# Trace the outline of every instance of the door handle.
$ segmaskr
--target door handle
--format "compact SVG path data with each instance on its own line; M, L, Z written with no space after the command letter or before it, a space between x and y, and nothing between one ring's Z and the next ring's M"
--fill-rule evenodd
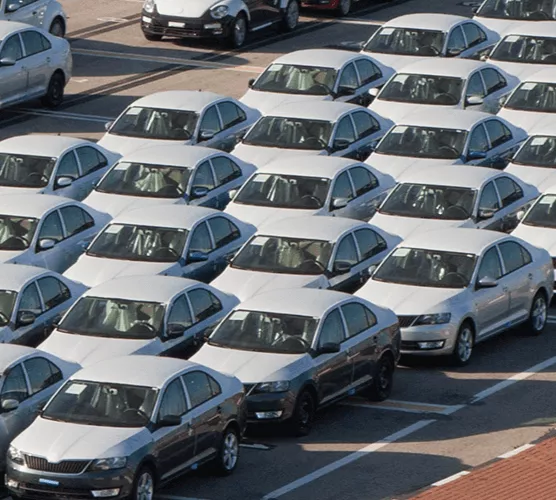
M531 281L533 279L533 275L534 274L530 273L529 272L528 277Z
M348 355L347 357L348 361L349 361L361 355L361 352L359 351L354 354L350 354L348 351Z
M37 15L37 11L33 11L32 14L33 15Z
M507 287L503 287L502 289L504 292L508 292L509 288Z
M222 411L222 406L220 405L219 404L216 408L216 412L219 413L223 412Z

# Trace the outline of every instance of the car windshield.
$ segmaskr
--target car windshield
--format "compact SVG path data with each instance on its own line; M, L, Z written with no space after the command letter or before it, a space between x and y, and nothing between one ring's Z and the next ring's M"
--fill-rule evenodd
M232 262L231 267L239 269L275 273L307 275L319 275L324 273L332 252L332 244L326 241L270 236L255 236L244 246Z
M241 350L287 354L301 354L307 352L311 347L318 323L317 319L308 317L255 311L237 310L222 322L209 339L208 343L215 346Z
M143 226L120 224L115 223L107 226L93 242L86 254L91 256L114 259L153 262L177 262L182 255L188 232L184 229L173 229L162 227Z
M535 226L549 228L556 228L556 195L551 194L547 194L540 197L527 214L522 223L529 226Z
M464 130L434 128L414 126L395 126L383 139L377 147L376 152L387 155L437 159L458 159L462 154L468 133Z
M194 132L199 115L192 111L186 111L167 109L161 109L131 106L116 121L110 129L109 134L133 137L166 140L189 140Z
M448 77L433 75L426 75L404 74L403 73L395 76L385 87L380 94L380 100L400 102L406 102L414 104L443 105L450 106L457 105L461 99L463 86L463 80L459 78Z
M539 37L515 35L508 35L498 44L490 56L491 60L536 64L556 64L556 38L550 37Z
M476 262L476 256L472 254L408 248L401 247L396 249L386 259L373 276L372 280L407 285L441 288L464 288L469 285Z
M28 249L34 235L38 224L38 220L33 218L25 218L7 215L0 215L0 250L15 251Z
M254 90L270 92L294 94L315 95L329 95L334 87L337 71L332 68L317 67L300 65L272 64L265 71L257 80L253 86Z
M549 168L556 168L556 136L531 136L518 152L512 161L513 164Z
M0 185L7 186L30 188L39 188L46 187L49 182L54 166L56 163L56 158L18 154L0 153Z
M440 31L398 27L390 27L386 26L377 31L366 44L363 49L363 51L390 54L420 56L423 57L438 56L442 54L445 38L445 33Z
M86 296L79 299L64 318L57 329L62 332L95 337L103 337L121 339L151 339L161 336L165 309L164 305L152 302L142 302L122 299Z
M247 134L242 142L247 145L307 150L323 150L328 146L333 124L329 122L317 120L267 116L260 119Z
M11 319L12 314L17 296L17 294L15 291L7 290L0 290L0 326L5 326L9 324Z
M104 383L88 381L73 380L67 382L48 404L42 413L42 418L63 422L108 427L144 427L149 423L158 394L158 390L153 388L113 383Z
M174 199L182 197L186 191L192 169L180 167L124 162L120 162L105 176L96 189L99 192L132 196Z
M541 83L527 82L521 84L512 95L504 107L507 109L512 109L526 111L531 111L549 113L556 113L556 83Z
M330 179L323 178L261 173L256 175L248 181L235 198L233 203L281 208L302 209L317 209L322 207L327 197L330 183Z
M478 10L477 15L483 17L501 19L526 20L556 20L555 13L556 8L554 0L487 0Z
M472 216L476 193L474 189L447 186L416 184L403 183L398 185L379 210L381 214L408 217L447 220L466 220Z

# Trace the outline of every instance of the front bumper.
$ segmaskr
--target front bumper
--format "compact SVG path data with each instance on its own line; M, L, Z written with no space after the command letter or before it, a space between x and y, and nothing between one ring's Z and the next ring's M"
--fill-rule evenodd
M141 28L144 33L151 35L166 36L184 38L218 38L228 36L232 25L233 17L229 16L216 20L211 17L207 14L199 18L182 18L169 16L165 16L155 13L147 13L143 11L141 18Z
M247 396L246 400L247 414L247 424L255 424L277 422L285 421L291 417L294 410L296 398L292 391L277 393L253 393L253 385L246 385L245 389Z
M428 356L437 356L448 355L453 352L458 332L457 325L450 323L445 324L435 325L412 326L401 328L401 354L407 355ZM434 343L442 344L440 347ZM422 344L425 342L429 344Z

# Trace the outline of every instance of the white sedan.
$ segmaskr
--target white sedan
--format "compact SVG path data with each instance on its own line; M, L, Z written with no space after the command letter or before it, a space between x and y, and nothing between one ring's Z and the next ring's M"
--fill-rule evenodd
M142 148L123 157L108 171L85 201L88 205L115 216L125 210L163 204L189 204L221 209L225 208L230 198L229 191L240 187L247 178L255 171L256 167L222 151L198 146L165 145Z
M249 89L239 101L266 114L275 107L286 102L310 101L314 102L331 100L366 105L370 102L369 90L383 85L395 72L367 55L354 53L349 51L328 49L309 49L296 51L282 56L269 65L257 79L250 80Z
M97 143L106 149L126 155L142 147L164 144L200 145L228 151L232 149L238 139L260 116L259 112L246 106L235 99L210 92L177 90L154 93L136 100L123 111L114 121L106 124L107 133Z
M91 289L82 296L64 316L51 335L38 346L41 350L87 366L112 357L140 354L174 356L185 354L197 345L208 330L216 325L239 301L236 297L224 293L206 284L178 277L162 276L129 276L110 280Z
M97 211L77 201L58 196L48 195L26 194L22 195L0 195L0 263L26 264L45 268L61 273L71 266L84 251L86 246L110 219L108 215Z
M450 59L446 60L423 60L404 67L378 92L376 88L371 91L378 94L369 107L373 111L398 123L409 113L420 109L435 113L440 109L468 109L493 113L498 112L501 97L509 93L519 83L518 79L505 73L491 64L465 59Z
M523 182L513 175L484 167L460 165L451 167L432 167L409 172L400 178L399 183L389 195L371 220L373 225L397 235L405 239L413 234L438 229L453 227L470 227L508 232L515 228L518 222L518 213L527 208L539 194L536 188Z
M386 174L390 175L396 180L406 171L416 168L423 168L434 166L466 164L500 168L504 168L527 136L525 132L500 117L482 112L462 110L437 110L435 114L425 110L411 113L385 135L366 162Z
M116 217L99 233L76 263L65 272L66 276L89 287L95 286L117 276L144 275L162 275L187 277L207 282L215 278L227 264L227 258L236 252L255 231L254 227L231 216L211 208L179 205L158 205L124 212Z
M0 142L0 195L15 193L27 193L52 194L83 201L95 184L119 156L87 140L63 136L40 134L33 134L8 138Z
M242 301L262 291L291 288L320 288L351 292L360 287L368 278L368 270L370 266L381 261L388 251L401 241L399 237L393 236L364 222L338 217L321 217L308 216L291 219L281 219L262 226L254 236L242 247L222 274L211 283L216 288L235 295Z
M35 0L31 1L27 0L6 0L2 5L2 9L0 13L0 19L12 22L19 22L32 25L47 31L54 36L62 37L66 34L67 21L67 17L60 2L56 0Z
M392 178L365 164L344 158L300 155L296 157L274 160L258 170L235 195L225 211L234 216L257 227L272 220L311 215L327 215L366 220L371 216L395 183Z

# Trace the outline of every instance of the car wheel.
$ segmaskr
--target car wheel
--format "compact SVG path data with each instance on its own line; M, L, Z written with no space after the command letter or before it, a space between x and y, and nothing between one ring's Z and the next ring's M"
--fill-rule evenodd
M247 20L245 15L241 11L235 19L232 24L230 34L230 45L234 48L239 48L243 46L245 42L247 34Z
M287 6L284 14L283 23L283 28L285 32L290 32L296 29L298 24L299 18L299 5L297 0L290 0Z
M454 364L458 366L464 366L470 362L474 345L474 332L470 322L465 322L460 328L457 337L452 356Z
M234 471L237 466L239 455L239 436L237 430L230 425L224 432L222 436L222 442L218 454L215 459L214 464L216 472L220 475L229 475Z
M162 35L151 34L144 32L143 33L143 34L146 40L154 42L157 41L161 41L162 39Z
M155 484L153 474L150 468L146 467L142 467L136 476L130 500L154 500L154 486Z
M294 411L290 421L291 432L296 436L305 436L310 433L315 416L316 410L316 403L315 399L310 391L304 389L298 397L296 403Z
M528 331L534 335L540 335L544 331L547 321L547 302L544 294L539 291L535 296L532 303L528 321Z
M45 95L42 99L43 105L50 108L54 108L58 106L62 103L64 95L65 78L61 72L55 72L52 76L48 85L47 91Z
M344 16L348 15L351 9L351 0L340 0L339 3L337 13L340 16Z
M370 385L367 390L367 397L373 401L384 401L390 396L393 385L393 380L395 369L395 363L391 356L385 354L379 361L375 371L375 374Z
M65 24L61 18L55 18L52 22L49 29L50 34L57 37L62 37L62 39L65 35Z

